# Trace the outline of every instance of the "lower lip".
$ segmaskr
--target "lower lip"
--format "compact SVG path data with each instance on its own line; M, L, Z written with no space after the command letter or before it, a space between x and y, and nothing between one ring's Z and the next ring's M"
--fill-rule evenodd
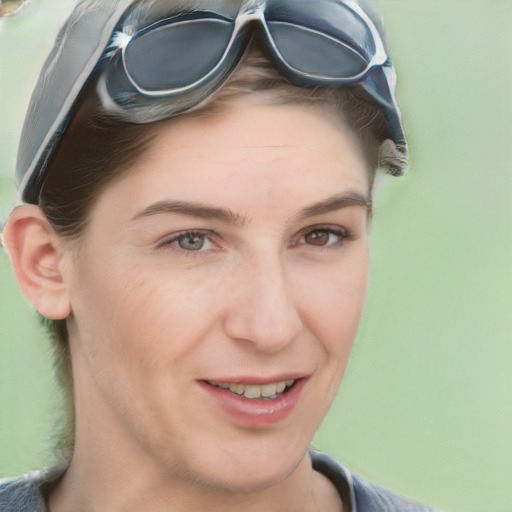
M211 385L205 382L200 382L202 389L206 391L208 395L215 399L222 409L238 422L249 426L270 424L277 423L284 420L291 414L298 402L301 393L307 379L302 377L287 391L275 399L249 399L231 392L231 391Z

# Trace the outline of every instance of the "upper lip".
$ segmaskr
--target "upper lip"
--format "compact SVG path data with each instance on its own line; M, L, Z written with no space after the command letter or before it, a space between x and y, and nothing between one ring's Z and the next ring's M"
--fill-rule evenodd
M285 373L266 377L258 376L249 376L245 375L224 377L219 377L204 379L205 381L227 383L240 383L252 385L262 385L289 380L297 380L306 378L310 375L303 373Z

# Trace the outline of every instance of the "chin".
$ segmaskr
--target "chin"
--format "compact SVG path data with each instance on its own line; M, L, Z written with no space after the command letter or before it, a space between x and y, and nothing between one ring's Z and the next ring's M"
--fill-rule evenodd
M222 463L217 457L212 465L221 471L211 478L211 486L232 493L248 494L266 489L281 483L293 474L304 459L307 453L307 449L299 453L290 454L287 450L266 450L252 451L248 448L245 454L230 456Z
M276 468L269 464L268 468L262 469L250 468L242 472L230 473L225 473L218 475L210 480L209 487L231 495L250 494L262 491L273 487L279 484L288 478L293 472L294 468L289 469L284 471Z

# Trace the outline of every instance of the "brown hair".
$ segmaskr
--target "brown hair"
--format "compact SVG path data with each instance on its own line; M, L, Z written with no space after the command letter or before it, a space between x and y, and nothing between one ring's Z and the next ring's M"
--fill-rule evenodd
M39 204L57 234L65 238L74 239L79 238L87 224L90 212L105 185L122 175L142 156L150 144L160 123L173 122L168 120L148 125L136 125L117 120L104 114L94 92L94 82L85 93L50 162L46 178L41 190ZM372 186L376 170L380 167L404 167L403 155L395 149L393 144L385 143L388 138L387 124L381 111L376 105L361 97L355 88L303 88L292 85L274 69L264 54L253 45L246 52L243 61L216 95L198 109L185 115L208 115L242 95L259 95L264 103L316 105L332 112L354 132L361 143L366 157L370 191ZM42 319L54 342L56 373L67 396L69 419L57 430L59 457L66 460L72 455L74 425L73 420L72 377L68 339L67 321Z

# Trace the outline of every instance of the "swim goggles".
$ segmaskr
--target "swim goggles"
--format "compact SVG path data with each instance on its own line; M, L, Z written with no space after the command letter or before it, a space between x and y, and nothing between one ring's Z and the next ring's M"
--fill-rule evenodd
M88 79L97 76L96 90L105 110L129 122L150 123L193 109L215 92L229 76L239 62L250 39L255 35L262 38L277 69L293 84L306 87L327 87L354 86L370 100L377 103L384 114L389 130L389 136L399 150L406 153L406 141L395 96L396 75L376 25L355 0L249 0L237 2L225 0L198 3L206 7L188 11L184 11L135 27L128 11L119 13L117 23L111 32L109 42L98 57ZM44 176L44 166L71 114L73 104L66 99L65 117L54 132L38 162L32 163L33 169L17 169L24 173L20 187L25 201L35 202ZM160 2L152 2L147 5L149 10ZM173 1L159 3L172 7ZM131 4L145 4L139 1Z

